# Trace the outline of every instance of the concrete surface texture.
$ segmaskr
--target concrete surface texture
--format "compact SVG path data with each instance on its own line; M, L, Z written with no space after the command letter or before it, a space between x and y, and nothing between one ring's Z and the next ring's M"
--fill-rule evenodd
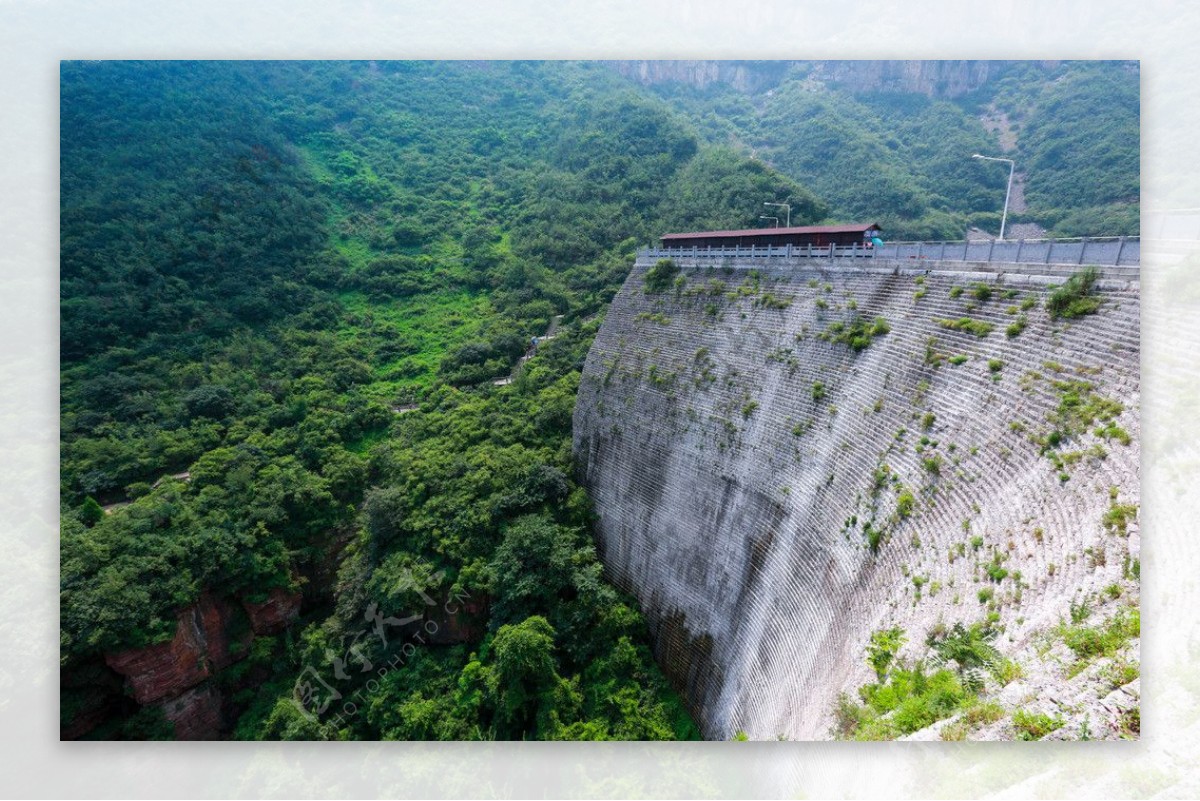
M1004 633L994 644L1025 667L1024 681L1005 689L1016 705L1045 706L1066 692L1078 701L1073 709L1101 708L1109 687L1088 688L1061 669L1062 651L1047 635L1082 598L1099 606L1105 588L1123 582L1123 595L1098 617L1138 598L1128 567L1141 551L1136 515L1118 532L1104 518L1116 504L1139 504L1139 284L1128 280L1101 280L1093 293L1104 300L1095 314L1052 320L1043 301L1065 277L961 271L937 263L856 267L822 264L687 265L662 291L647 291L644 279L652 261L640 260L613 302L588 357L575 412L575 452L581 477L595 501L599 551L612 578L639 599L649 619L657 656L708 737L827 739L838 695L874 679L863 654L872 631L900 625L910 640L902 655L918 658L928 628L998 613ZM1008 576L999 583L987 574L987 564L1002 565ZM998 724L981 738L1005 738Z

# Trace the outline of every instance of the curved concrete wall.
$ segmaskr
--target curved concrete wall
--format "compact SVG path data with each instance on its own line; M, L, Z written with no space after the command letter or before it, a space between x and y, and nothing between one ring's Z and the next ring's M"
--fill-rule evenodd
M636 595L648 615L658 657L709 738L726 738L741 729L754 738L821 738L827 736L836 695L870 679L862 654L872 630L902 625L915 643L933 622L975 621L985 614L977 590L992 585L1006 633L1001 650L1018 650L1063 615L1077 592L1098 590L1121 575L1123 559L1140 548L1136 521L1128 537L1115 537L1101 525L1114 485L1122 503L1138 503L1139 293L1136 282L1101 281L1101 311L1073 321L1051 321L1040 304L1054 278L902 268L853 271L820 263L769 270L759 261L756 271L684 265L681 283L661 294L643 291L648 261L638 263L614 301L587 359L575 413L575 450L581 476L595 500L599 549L612 579ZM1067 381L1088 382L1091 396L1120 403L1116 422L1132 437L1128 446L1088 431L1063 443L1056 452L1069 455L1065 482L1031 437L1049 432ZM891 329L860 351L820 335L857 318L886 320ZM1022 580L990 585L980 565L997 554ZM986 337L946 328L937 321L967 317L996 326ZM899 515L897 501L906 488L916 500L911 515ZM993 287L991 300L977 301L968 289L981 281ZM876 553L869 546L863 523L885 533ZM1023 313L1029 324L1012 339L1004 329ZM1027 297L1039 305L1020 312ZM926 464L940 459L937 475Z

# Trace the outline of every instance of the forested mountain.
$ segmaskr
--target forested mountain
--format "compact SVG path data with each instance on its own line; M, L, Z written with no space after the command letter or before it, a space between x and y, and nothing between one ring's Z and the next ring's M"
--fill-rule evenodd
M994 142L960 102L841 96L791 79L765 100L719 84L704 92L642 85L605 65L565 63L69 62L61 74L61 620L64 735L73 737L234 736L249 738L671 738L697 734L652 658L637 606L604 582L590 534L590 501L572 478L570 420L582 361L606 304L626 276L635 248L668 229L757 226L763 201L791 202L793 224L878 215L908 230L947 234L997 217L996 175L956 155ZM1032 90L1003 84L989 102L1024 113L1031 160L1079 184L1055 196L1060 181L1029 176L1030 203L1037 191L1062 224L1136 198L1136 137L1130 178L1121 129L1101 141L1113 154L1111 183L1089 184L1053 126L1077 126L1088 104L1127 90L1120 71L1102 66ZM296 695L315 675L343 697L358 692L355 714L315 713ZM556 332L517 370L533 336ZM431 623L440 633L398 659Z
M1015 159L1018 177L1027 179L1024 196L1010 207L1009 221L1037 223L1056 236L1132 235L1138 233L1139 159L1139 73L1136 62L757 62L722 70L671 67L672 61L614 65L687 114L704 139L748 151L818 193L836 217L878 220L893 238L959 239L969 225L997 232L1007 181L1007 165L971 160L974 153Z

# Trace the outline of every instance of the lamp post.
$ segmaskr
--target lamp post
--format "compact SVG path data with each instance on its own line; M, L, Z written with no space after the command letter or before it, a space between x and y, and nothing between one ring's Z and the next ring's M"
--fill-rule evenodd
M786 227L790 227L790 204L780 203L764 202L764 206L774 206L784 208L786 211Z
M1010 164L1010 172L1006 194L999 236L999 241L1004 241L1004 235L1007 212L1015 167L1015 162L1010 159L991 157L973 153L972 158L976 159L1001 162L1006 162Z
M776 223L774 227L779 228L779 220L777 217L760 215L758 219L763 219L772 220Z

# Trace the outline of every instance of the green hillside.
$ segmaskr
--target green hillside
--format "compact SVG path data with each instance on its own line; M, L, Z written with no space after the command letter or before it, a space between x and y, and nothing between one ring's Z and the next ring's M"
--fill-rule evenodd
M660 82L645 89L686 113L707 141L726 144L753 155L804 184L829 203L834 218L879 221L894 239L959 239L972 224L995 232L1003 205L1008 171L1005 165L972 161L974 153L1012 158L1028 177L1027 211L1010 212L1010 221L1038 222L1056 236L1132 235L1138 233L1139 153L1139 75L1135 64L1124 62L1003 63L992 69L999 74L978 88L951 96L847 86L827 79L809 62L796 62L780 75L778 69L752 92L719 82L700 88L681 82ZM1011 122L1015 142L1005 142L981 120L988 112L1003 111Z
M670 738L695 732L652 660L640 614L603 581L588 531L590 502L570 477L570 418L580 365L604 304L624 279L635 247L679 214L662 187L706 197L698 213L714 225L752 225L745 193L794 201L817 219L825 209L797 184L731 153L703 148L689 126L662 104L636 95L606 70L582 65L499 64L64 64L62 147L62 656L65 674L83 674L102 654L170 639L177 611L206 591L262 598L270 587L305 589L306 617L287 637L259 637L249 660L273 677L257 692L240 691L238 737L469 737ZM369 713L342 727L300 717L289 699L296 676L359 625L368 597L397 614L421 599L393 586L404 571L441 578L430 587L489 600L488 634L480 642L429 649L388 679ZM557 313L566 317L562 331L509 386L495 387ZM148 710L100 729L100 736L146 736ZM346 539L340 576L328 587L313 586ZM64 715L87 698L88 690L64 695ZM189 481L158 479L187 470Z
M208 594L260 603L273 588L303 593L303 616L283 634L256 637L216 681L232 715L223 733L246 738L676 738L697 734L650 655L646 626L635 604L606 583L592 542L590 500L573 479L569 427L581 366L604 309L630 269L635 248L668 229L757 226L763 200L792 203L792 224L874 215L900 229L942 236L996 216L995 176L954 154L989 143L961 104L816 95L787 84L766 102L725 90L693 97L663 95L598 64L395 62L66 62L61 77L61 644L64 726L89 709L109 710L89 737L134 738L170 734L161 712L114 692L104 655L171 640L179 611ZM483 631L458 643L422 648L371 692L363 713L346 720L308 719L292 703L295 681L360 631L368 609L402 617L431 594L471 596L483 609ZM1078 205L1029 178L1063 227L1107 212L1121 218L1138 183L1119 136L1108 139L1116 180ZM1054 109L1070 116L1098 90L1090 85L1063 98L1040 89L1026 125L1032 155L1070 174L1075 162L1055 156ZM546 333L559 315L558 335L518 369L532 337ZM387 662L399 642L376 638L361 656ZM748 142L772 155L754 159Z

